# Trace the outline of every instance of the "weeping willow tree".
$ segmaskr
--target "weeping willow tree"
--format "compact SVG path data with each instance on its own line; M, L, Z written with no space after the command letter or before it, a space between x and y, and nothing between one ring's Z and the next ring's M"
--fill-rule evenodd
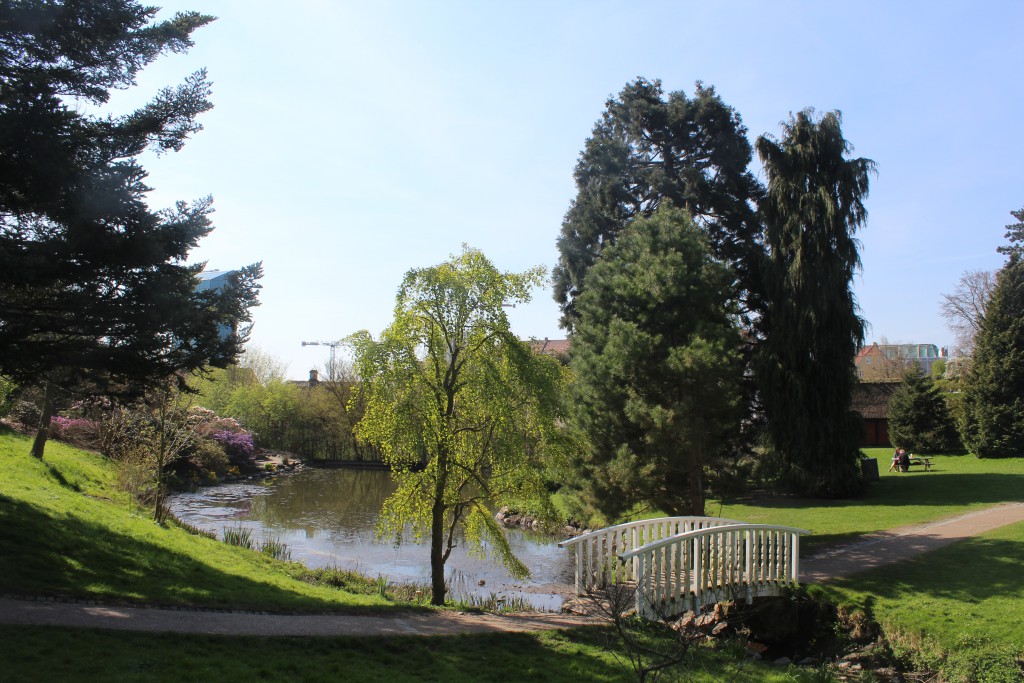
M861 421L851 410L851 390L856 378L853 359L863 340L864 322L859 316L851 286L852 275L860 264L855 231L867 221L863 202L874 165L870 159L846 159L851 147L842 136L840 112L829 112L816 121L813 110L803 110L783 125L783 137L761 136L755 146L768 174L768 194L761 208L765 226L764 307L760 322L764 339L759 358L760 396L766 420L767 458L781 486L792 492L809 496L842 497L858 493L862 488L858 467Z
M546 499L540 456L550 457L562 438L558 425L565 372L556 359L535 353L511 332L503 305L529 302L531 289L544 281L544 268L536 268L520 274L499 272L481 252L468 248L444 264L408 271L397 297L393 322L376 341L364 332L351 337L357 371L366 393L365 412L357 427L358 438L379 448L397 483L397 490L385 503L379 530L384 535L400 535L408 524L419 535L430 535L432 604L444 604L446 589L443 570L461 529L471 548L481 549L485 540L514 576L525 577L529 570L515 557L503 533L492 516L490 505L513 504L538 509Z

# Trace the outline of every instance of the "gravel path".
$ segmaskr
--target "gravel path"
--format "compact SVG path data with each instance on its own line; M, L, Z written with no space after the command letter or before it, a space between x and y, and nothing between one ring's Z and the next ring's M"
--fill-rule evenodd
M250 636L425 636L496 632L517 632L567 628L598 623L594 618L572 614L531 613L502 615L450 612L393 614L376 616L332 615L278 615L258 613L163 609L113 606L83 602L67 602L0 597L0 624L41 625L120 630ZM801 579L803 583L819 583L899 561L1006 525L1024 521L1024 503L1010 503L927 524L871 534L853 543L829 549L801 561Z

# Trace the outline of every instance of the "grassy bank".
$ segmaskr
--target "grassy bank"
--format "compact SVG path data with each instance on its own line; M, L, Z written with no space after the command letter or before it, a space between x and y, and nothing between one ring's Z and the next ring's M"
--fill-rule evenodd
M49 442L44 463L29 457L29 438L7 430L0 432L0 593L51 595L165 605L192 605L237 609L324 611L394 610L395 605L377 596L319 586L297 579L300 567L175 528L156 525L147 513L132 506L127 496L115 487L116 470L106 458L55 442Z

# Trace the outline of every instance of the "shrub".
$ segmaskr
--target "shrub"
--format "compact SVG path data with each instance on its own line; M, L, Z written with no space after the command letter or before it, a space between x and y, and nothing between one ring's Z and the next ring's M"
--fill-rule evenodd
M191 458L201 469L212 472L219 476L227 473L230 464L226 452L219 442L211 439L200 439L196 445Z
M50 434L55 438L80 448L91 450L97 450L101 444L101 432L100 425L92 420L84 418L71 418L56 416L51 419Z
M25 400L17 400L14 404L9 412L10 417L20 424L26 427L37 427L40 420L41 414L37 405L32 402Z
M246 432L236 433L228 431L219 431L211 434L210 437L220 445L223 449L231 463L237 465L243 465L250 462L254 451L254 447L252 435Z
M13 406L14 402L14 396L17 386L10 380L6 377L0 375L0 417L5 416Z

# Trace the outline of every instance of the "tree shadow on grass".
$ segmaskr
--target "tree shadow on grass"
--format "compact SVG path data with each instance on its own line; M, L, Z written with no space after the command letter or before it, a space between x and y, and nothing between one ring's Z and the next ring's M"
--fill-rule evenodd
M929 596L969 603L1000 597L1024 601L1024 580L1021 573L1021 563L1024 544L1020 541L979 537L969 539L925 553L907 561L878 568L840 581L840 585L845 585L881 598L897 599L909 592L926 592ZM968 567L978 571L965 571Z
M865 497L835 500L807 498L783 495L768 495L730 500L725 502L755 505L759 507L778 509L800 509L810 507L844 508L874 506L882 504L895 506L908 505L924 505L949 506L1024 501L1024 474L998 473L944 473L941 469L928 472L910 472L899 476L885 477L873 483Z
M177 553L162 546L91 523L67 513L62 516L52 515L33 505L0 495L0 592L33 595L59 595L162 605L198 605L217 608L358 613L417 609L408 605L348 606L224 571L201 560L202 549L194 556ZM195 537L195 543L209 544L212 551L217 541ZM166 531L154 528L156 534Z

